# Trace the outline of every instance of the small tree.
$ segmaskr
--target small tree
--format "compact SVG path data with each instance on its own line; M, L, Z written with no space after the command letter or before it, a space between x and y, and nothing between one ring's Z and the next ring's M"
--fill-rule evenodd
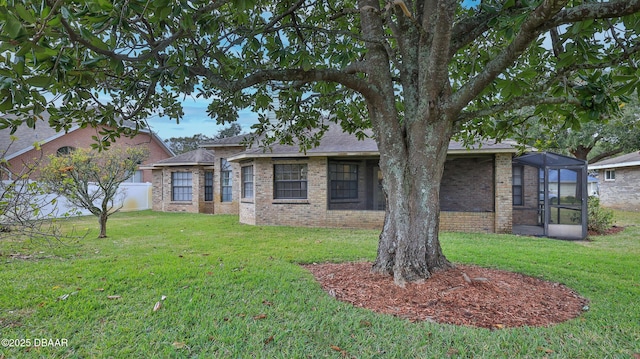
M600 202L598 197L592 196L588 198L588 230L600 234L604 233L613 226L614 216L614 212L610 209L604 208L600 206Z
M132 176L137 168L138 164L148 157L148 149L136 147L124 148L115 147L105 151L100 151L85 149L79 149L68 155L62 156L49 156L50 162L42 170L41 178L50 191L66 197L69 202L78 207L86 209L99 218L100 230L99 238L105 238L108 217L122 208L122 204L117 205L119 197L125 194L119 188L120 184Z
M62 217L67 217L73 214L74 208L63 212L58 208L56 198L47 194L42 185L35 181L30 180L31 176L37 171L42 159L42 151L39 152L39 157L35 158L30 162L17 167L12 167L6 159L6 154L13 143L18 138L11 136L11 142L7 148L0 152L1 157L0 162L0 239L13 237L15 238L44 239L48 241L74 237L74 235L66 235L61 233L59 224L56 219ZM37 142L34 147L39 150Z

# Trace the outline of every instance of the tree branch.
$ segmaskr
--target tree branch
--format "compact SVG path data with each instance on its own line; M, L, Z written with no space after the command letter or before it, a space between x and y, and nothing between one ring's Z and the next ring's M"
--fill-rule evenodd
M454 22L455 11L457 5L457 1L443 0L437 1L437 10L436 14L427 17L431 18L432 22L430 28L428 29L431 34L430 48L426 70L422 72L421 84L424 84L428 91L430 100L439 97L448 83L448 69L450 54L450 47L452 35L452 29L450 25ZM420 45L425 46L422 40Z
M551 104L555 105L564 104L572 104L577 106L581 105L580 101L574 98L558 97L530 96L522 97L514 98L510 101L493 105L483 109L461 113L455 121L458 126L468 121L481 117L486 117L526 107L544 104Z
M458 91L452 97L447 106L451 112L458 112L462 109L472 100L476 97L501 73L513 63L538 36L541 32L541 26L544 24L566 4L568 0L545 0L533 11L529 15L520 26L520 29L510 44L499 54L493 59L487 63L484 70L473 78Z
M591 19L596 19L615 18L633 14L640 11L640 0L615 0L607 2L586 2L580 5L559 11L555 16L545 23L542 29L547 30L560 25Z
M619 154L623 152L623 148L618 148L616 149L601 153L592 157L593 158L588 159L588 163L594 163L599 161L613 156Z

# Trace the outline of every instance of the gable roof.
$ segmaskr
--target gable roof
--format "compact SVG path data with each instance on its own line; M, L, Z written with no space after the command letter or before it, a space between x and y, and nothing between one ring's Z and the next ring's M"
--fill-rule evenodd
M308 157L363 156L378 156L379 152L371 130L364 131L367 137L360 141L354 134L346 133L340 126L332 123L320 141L319 145L306 151L306 153L302 153L298 145L286 145L276 144L266 148L250 148L241 153L228 158L229 161L236 161L244 159L266 157L270 158L285 157ZM482 141L470 147L466 147L463 143L455 141L450 141L448 153L461 155L466 154L495 153L518 153L517 144L507 141L500 143L489 141Z
M43 119L36 122L35 128L30 128L23 122L17 129L15 133L11 136L9 128L4 129L0 129L0 153L3 153L5 159L9 160L33 149L36 142L42 145L75 131L81 128L77 125L72 127L67 131L57 131L48 124L49 115L46 111L41 114ZM145 129L141 129L140 133L147 133L158 142L163 149L170 155L174 155L173 151L169 148L163 140L159 138L155 132ZM135 128L135 124L130 121L124 121L124 127Z
M159 161L150 166L146 166L145 168L161 167L178 166L213 166L215 162L215 157L213 152L204 148L198 148L198 149L177 155L176 156Z
M600 161L589 165L588 168L594 170L601 169L614 168L625 167L640 166L640 152L635 151L630 153L613 158Z

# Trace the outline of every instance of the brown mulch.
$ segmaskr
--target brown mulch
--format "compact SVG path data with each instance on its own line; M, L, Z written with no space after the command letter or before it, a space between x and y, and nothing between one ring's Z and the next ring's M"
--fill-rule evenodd
M588 233L589 237L594 236L611 235L616 234L624 230L626 228L621 226L616 226L614 225L606 230L602 233L599 233L595 231L589 230Z
M391 276L370 273L371 263L362 262L358 263L329 263L304 265L320 283L325 291L339 300L380 313L389 314L413 321L426 321L495 329L525 326L547 326L565 321L579 316L586 308L588 301L566 286L511 272L464 265L458 265L453 269L437 272L424 283L409 283L403 288L395 285Z

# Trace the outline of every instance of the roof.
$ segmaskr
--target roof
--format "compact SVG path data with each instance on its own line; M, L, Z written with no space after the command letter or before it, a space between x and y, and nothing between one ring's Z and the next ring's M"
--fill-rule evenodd
M228 158L229 161L235 161L252 158L257 158L264 157L268 158L287 157L296 157L300 156L309 157L362 156L379 156L379 152L371 131L365 131L366 136L363 140L359 140L355 135L345 132L339 125L332 124L322 138L319 145L306 151L306 153L301 153L298 145L273 145L268 148L250 148L243 152ZM467 147L460 142L454 141L450 141L448 154L470 154L493 153L515 153L519 151L514 143L507 142L499 143L488 141L481 142L471 147Z
M9 160L33 149L36 142L43 144L50 142L69 133L80 129L80 126L73 126L67 131L61 131L57 132L54 128L50 127L48 121L49 115L46 111L41 114L43 119L36 121L35 128L30 128L24 122L19 126L13 135L10 134L10 128L0 129L0 153L3 153L5 158ZM148 129L139 129L143 133L149 133L171 156L174 152L152 131ZM130 121L124 121L124 127L135 128L135 124ZM12 136L15 137L15 141L12 141Z
M640 166L640 152L636 151L630 153L613 158L608 159L597 162L588 166L592 170L625 167Z
M558 168L565 167L586 166L586 161L572 157L562 155L550 152L535 152L525 154L514 159L515 162L540 168L549 167L553 167Z
M176 156L159 161L153 164L151 167L158 167L181 166L213 166L215 162L215 157L213 152L204 148L198 148L198 149L177 155Z
M245 145L246 141L251 139L252 135L250 134L242 134L234 136L221 138L208 141L202 143L198 146L201 147L208 148L237 146L242 147Z
M16 132L12 135L10 133L10 129L0 129L0 149L7 160L15 157L32 149L35 142L45 143L62 136L66 133L62 132L58 133L45 122L41 121L37 121L35 129L30 128L24 123L17 128ZM15 140L11 140L14 135Z

